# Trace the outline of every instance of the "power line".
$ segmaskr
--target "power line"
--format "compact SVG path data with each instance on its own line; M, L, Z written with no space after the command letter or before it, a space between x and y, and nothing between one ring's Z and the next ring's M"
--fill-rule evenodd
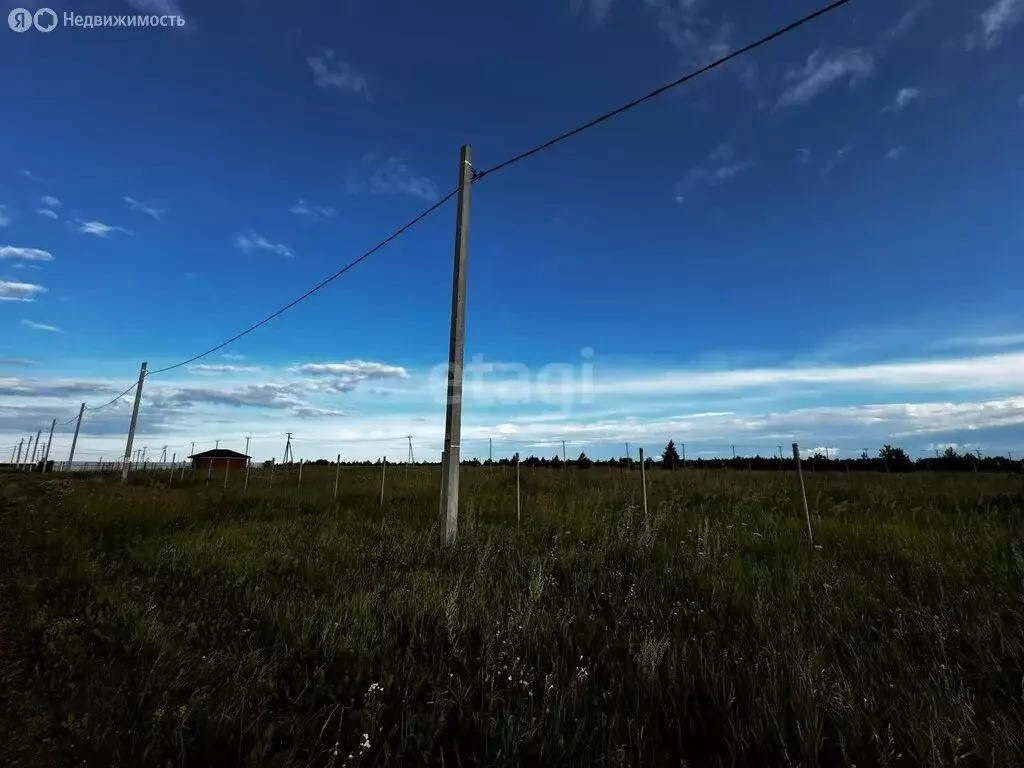
M449 200L457 194L457 188L431 206L357 258L309 290L301 296L265 318L225 341L201 353L179 363L149 372L148 377L182 367L205 357L219 350L256 330L298 304L353 268L394 240L445 204Z
M794 30L847 4L851 0L836 0L836 1L762 38L718 59L703 67L658 88L640 97L594 119L500 163L474 175L474 182L530 157L631 109L695 78L719 67L728 62L760 47Z
M131 391L136 388L138 382L131 385L113 398L102 405L97 407L86 407L86 411L94 412L102 410L114 404Z

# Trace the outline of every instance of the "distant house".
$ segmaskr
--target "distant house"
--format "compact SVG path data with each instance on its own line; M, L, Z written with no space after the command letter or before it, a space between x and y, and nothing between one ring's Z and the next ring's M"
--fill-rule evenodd
M244 468L251 457L247 455L228 449L215 449L189 456L192 462L192 469L225 468Z

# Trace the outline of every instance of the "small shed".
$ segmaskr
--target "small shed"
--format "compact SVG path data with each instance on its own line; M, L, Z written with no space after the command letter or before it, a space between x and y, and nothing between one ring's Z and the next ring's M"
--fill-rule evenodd
M215 449L188 456L191 460L193 469L224 468L244 468L251 457L247 455L228 449Z

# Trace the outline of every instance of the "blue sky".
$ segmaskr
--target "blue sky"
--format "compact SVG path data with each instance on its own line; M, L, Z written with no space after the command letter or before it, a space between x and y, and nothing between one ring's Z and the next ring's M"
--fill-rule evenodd
M1024 166L1024 0L889 3L855 0L833 14L576 138L483 180L473 187L468 284L466 454L485 455L491 437L497 452L552 453L562 440L595 456L622 454L625 440L657 451L671 437L692 452L770 451L790 442L855 452L890 441L920 455L947 444L1024 455L1024 281L1018 169ZM736 0L584 0L447 4L302 1L283 11L260 3L181 0L95 0L90 4L51 3L58 14L182 14L185 27L32 30L20 34L1 27L0 68L7 73L0 164L0 449L75 413L81 400L99 406L133 381L141 360L163 368L215 345L296 297L454 188L460 144L469 143L481 170L813 11L817 4L792 0L750 8ZM137 447L242 446L248 433L256 457L280 456L286 430L296 434L304 456L405 454L408 434L422 457L439 454L443 429L443 364L447 353L454 205L449 203L406 235L271 324L199 363L147 380ZM87 416L79 457L112 456L123 448L130 401ZM53 440L56 456L71 442L65 426Z

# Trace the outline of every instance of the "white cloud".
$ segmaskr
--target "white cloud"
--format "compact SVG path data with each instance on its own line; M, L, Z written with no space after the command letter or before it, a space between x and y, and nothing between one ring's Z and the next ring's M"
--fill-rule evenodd
M0 205L0 227L4 227L10 224L11 218L11 214L10 209L5 206Z
M828 162L825 166L822 173L823 176L827 176L844 161L847 156L853 149L853 144L847 144L836 150L835 154Z
M930 0L923 0L903 14L892 27L888 28L883 34L882 39L882 44L886 45L907 34L913 27L917 21L930 4Z
M177 0L127 0L134 8L143 13L161 15L173 15L182 16L181 8Z
M221 358L228 360L238 361L246 359L246 356L244 354L232 353L222 353Z
M56 333L63 333L62 330L54 326L35 322L27 319L22 319L22 325L31 329Z
M0 301L17 301L32 302L38 294L46 293L47 289L43 286L27 283L0 280Z
M980 30L971 33L967 38L967 48L972 49L980 45L988 49L992 49L999 45L1002 40L1005 31L1019 23L1024 17L1024 0L996 0L980 15Z
M437 201L439 195L437 185L428 177L416 174L400 157L391 156L376 164L376 157L371 156L363 159L360 171L349 176L347 183L347 191L351 194L357 194L366 191L379 195L403 194L419 198L429 202Z
M906 151L905 146L901 145L891 148L886 154L886 159L891 160L895 160L899 159L903 157Z
M294 258L295 254L293 250L284 244L271 242L255 231L250 229L244 233L237 236L234 241L234 246L244 253L251 253L257 250L266 250L290 258Z
M105 238L109 236L113 232L120 232L129 235L133 235L132 231L119 226L108 225L97 221L84 221L76 218L75 223L77 224L76 231L83 233Z
M299 199L289 210L293 213L310 221L315 222L319 221L325 218L333 218L337 216L337 210L328 206L309 205L305 200Z
M200 373L252 373L259 372L263 369L258 366L253 366L226 364L197 364L188 366L189 371Z
M55 211L45 208L41 208L36 210L37 214L44 216L51 219L56 220L60 217L58 215Z
M1024 346L1024 333L1008 333L995 335L979 336L963 336L940 340L930 345L930 349L948 349L973 347L988 348Z
M0 260L48 261L52 261L53 257L49 252L38 249L21 247L7 246L2 246L0 249Z
M47 195L43 196L39 199L40 204L44 206L49 208L53 208L60 207L62 204L60 200L52 196Z
M834 84L847 78L851 87L855 86L870 77L874 70L875 63L873 55L867 50L857 48L837 52L824 58L818 50L812 53L803 67L799 69L790 69L785 78L792 83L782 94L777 104L779 108L806 103L825 92Z
M601 22L607 15L614 1L615 0L586 0L586 4L591 15L596 21ZM580 4L580 0L574 0L573 6L578 7Z
M403 367L389 365L381 363L358 360L349 360L338 363L313 363L294 366L291 370L316 376L361 376L367 378L408 378L408 371Z
M326 89L335 89L365 96L369 96L369 80L365 75L359 72L350 64L337 58L334 51L326 48L320 55L307 58L307 62L312 70L315 82L318 87Z
M735 154L735 149L730 143L722 143L715 147L709 154L706 161L690 171L684 179L676 187L675 199L677 203L682 203L693 188L698 185L716 186L732 179L756 166L756 161L752 160L732 162Z
M734 25L726 20L715 24L699 13L701 3L697 0L645 0L645 4L656 12L657 26L671 44L683 57L692 66L703 66L727 55L731 49L730 41Z
M799 149L797 153L797 161L803 164L809 163L811 159L811 150L805 147Z
M122 199L131 209L145 214L157 220L166 212L127 196Z
M712 183L718 183L732 178L754 167L755 163L751 161L732 164L720 167L714 170L711 177Z
M892 104L884 108L883 111L888 112L899 112L906 108L909 104L919 98L920 94L920 89L916 87L903 87L897 93Z

